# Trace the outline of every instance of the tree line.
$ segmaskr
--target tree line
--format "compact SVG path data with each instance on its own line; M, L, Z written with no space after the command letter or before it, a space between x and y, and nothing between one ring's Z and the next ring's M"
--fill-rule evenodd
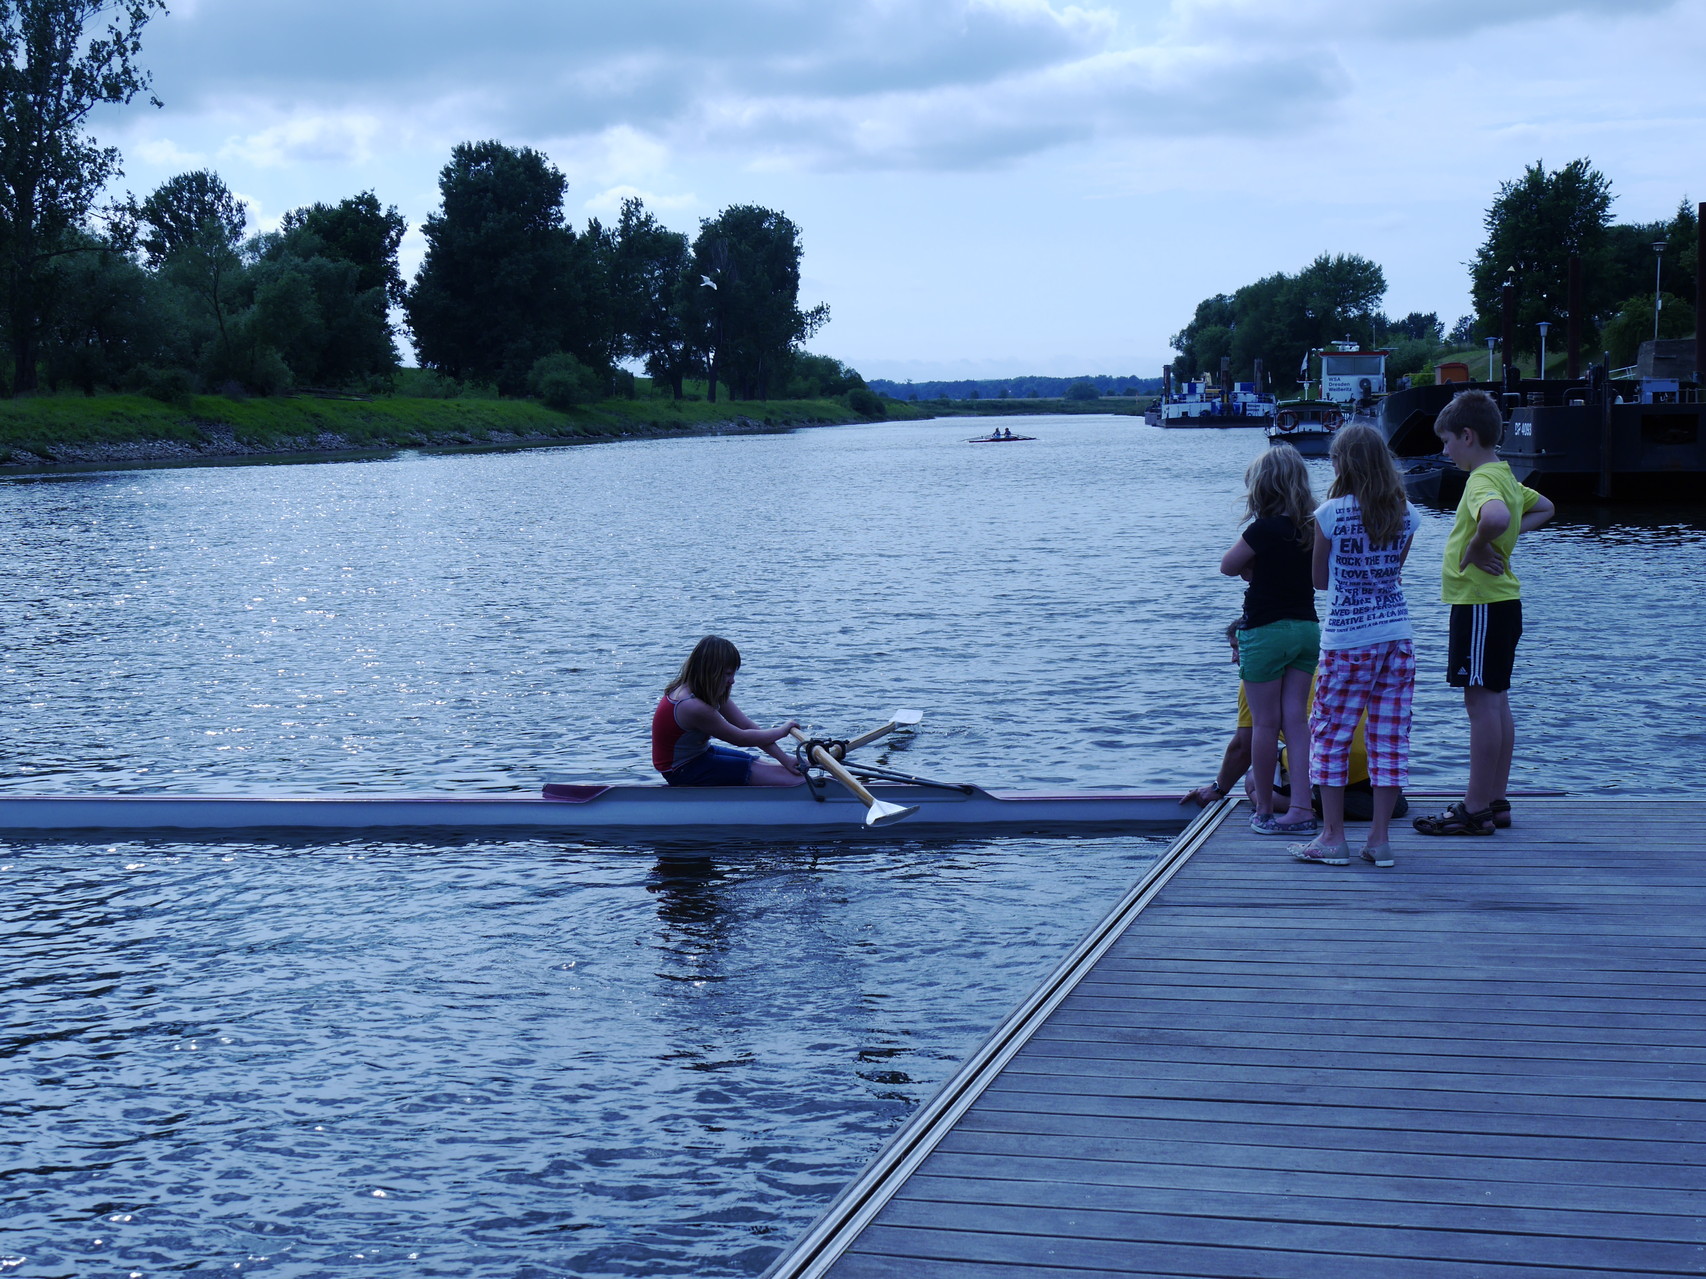
M1258 358L1275 386L1295 385L1306 353L1343 338L1392 350L1387 369L1392 378L1420 371L1444 350L1470 347L1501 334L1503 286L1512 284L1517 347L1528 355L1538 352L1540 320L1559 326L1548 349L1559 353L1568 316L1568 269L1572 253L1583 263L1582 333L1586 352L1608 351L1615 365L1632 364L1640 341L1653 336L1655 270L1660 271L1660 337L1685 336L1694 331L1694 281L1698 270L1696 210L1686 197L1669 221L1613 223L1611 182L1584 158L1550 171L1537 161L1518 180L1502 183L1484 218L1486 237L1469 267L1473 313L1460 317L1447 331L1436 313L1414 313L1393 320L1381 308L1387 285L1380 265L1358 255L1321 255L1294 276L1281 272L1199 303L1190 322L1172 338L1176 374L1218 373L1222 357L1229 357L1234 377L1248 380ZM1656 259L1652 245L1661 240L1668 246Z
M408 224L371 191L290 211L276 230L251 235L246 208L210 169L178 174L144 197L98 203L120 171L120 155L88 134L90 112L151 94L151 78L139 65L142 31L163 0L0 0L0 324L7 354L6 394L61 387L138 389L175 399L200 389L269 394L291 387L386 389L399 369L399 318L443 394L474 383L508 395L534 394L561 408L633 388L623 365L635 361L680 399L687 379L704 379L713 401L721 385L731 398L859 394L861 412L881 409L856 373L801 346L828 320L827 306L800 306L800 229L780 211L739 204L703 220L694 238L661 225L637 198L624 201L614 225L572 226L563 211L567 180L539 151L487 140L457 145L439 177L440 206L423 225L428 250L412 283L402 279L397 254Z

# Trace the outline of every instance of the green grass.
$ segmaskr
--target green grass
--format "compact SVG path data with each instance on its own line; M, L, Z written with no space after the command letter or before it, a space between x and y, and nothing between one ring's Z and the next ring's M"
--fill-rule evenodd
M676 402L666 396L608 400L564 413L531 401L478 398L437 399L400 395L362 401L300 397L234 399L218 396L194 396L186 406L170 405L141 395L33 396L0 402L0 462L11 462L20 452L45 460L97 451L101 445L144 446L155 442L191 448L213 457L233 438L242 451L290 452L300 450L462 446L529 440L595 439L637 434L700 433L741 418L780 428L793 424L857 422L861 417L836 400L707 402L702 399Z

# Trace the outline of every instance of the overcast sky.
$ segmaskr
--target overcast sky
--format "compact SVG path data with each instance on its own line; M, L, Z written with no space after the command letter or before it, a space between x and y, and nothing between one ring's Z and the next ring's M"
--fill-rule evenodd
M629 193L683 232L730 203L759 203L788 213L804 233L804 303L828 302L833 318L811 345L877 378L1157 373L1198 300L1330 252L1362 253L1385 267L1389 314L1435 310L1447 324L1468 309L1466 269L1496 187L1537 159L1552 167L1585 155L1612 179L1619 221L1667 218L1683 196L1706 200L1706 10L1704 0L1427 0L1349 4L1304 0L627 0L174 0L143 37L162 110L138 104L97 117L97 133L125 153L123 188L142 194L179 171L212 166L250 205L253 227L272 226L289 207L373 190L411 221L403 265L412 276L423 247L417 225L437 204L436 178L455 142L491 137L544 150L570 179L570 218L609 217Z

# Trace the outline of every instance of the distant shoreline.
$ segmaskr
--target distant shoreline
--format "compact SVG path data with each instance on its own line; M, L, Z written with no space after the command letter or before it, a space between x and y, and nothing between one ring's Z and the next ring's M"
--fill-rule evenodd
M834 400L710 403L699 401L610 401L567 413L527 401L376 398L370 400L297 397L259 401L197 396L187 405L168 405L138 395L42 397L0 403L0 475L132 465L170 465L382 455L401 451L547 447L631 439L773 432L811 425L846 424L868 420Z

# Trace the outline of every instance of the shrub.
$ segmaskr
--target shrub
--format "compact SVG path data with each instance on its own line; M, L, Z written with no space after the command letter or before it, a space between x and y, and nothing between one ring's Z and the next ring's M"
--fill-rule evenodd
M532 366L528 376L528 390L552 409L565 411L576 406L595 402L603 397L602 380L594 370L588 368L571 354L561 352L539 358Z
M846 401L851 409L864 417L873 419L886 417L886 408L881 397L865 386L855 386L846 393Z
M128 389L165 403L184 409L190 409L195 389L195 379L187 369L173 367L161 369L146 365L139 365L130 372L125 381Z

